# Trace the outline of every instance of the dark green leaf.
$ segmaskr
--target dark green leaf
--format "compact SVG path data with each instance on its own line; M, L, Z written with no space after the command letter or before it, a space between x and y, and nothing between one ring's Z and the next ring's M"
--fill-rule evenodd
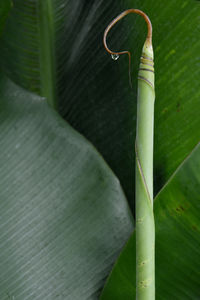
M5 23L5 21L11 8L12 4L11 0L1 0L0 5L0 34L2 33L2 29Z
M156 299L161 300L182 299L180 300L196 299L200 299L200 278L199 274L200 264L199 256L200 236L199 202L200 188L200 143L187 159L180 167L157 196L155 200L155 205L154 209L155 213L156 231ZM129 241L116 264L106 285L101 300L126 300L135 299L135 233Z
M96 299L100 289L124 243L128 239L133 228L131 215L125 198L118 180L91 144L86 141L81 135L74 130L55 112L51 110L44 99L23 90L4 78L0 80L0 139L1 143L0 162L1 167L0 178L0 270L0 299L32 300L79 299Z
M55 100L60 99L59 110L71 124L89 138L98 148L120 178L128 196L132 199L133 191L133 151L135 116L135 104L129 90L127 75L121 82L119 66L127 74L127 58L122 59L122 64L116 64L117 70L110 67L115 65L107 56L102 45L102 36L104 28L114 15L120 12L125 6L113 1L98 0L92 1L85 0L81 1L51 0L51 7L42 12L40 8L44 0L14 0L14 6L3 38L0 43L1 65L9 77L22 86L41 95L47 96L54 94ZM45 77L44 63L49 66L50 76ZM49 81L47 93L44 93L44 79ZM46 31L48 37L45 42L41 37ZM129 32L123 35L123 40L128 38ZM120 27L121 32L125 33L126 28ZM44 22L50 13L50 21ZM52 78L56 79L52 84ZM118 47L122 46L120 41ZM46 56L48 61L44 62ZM114 39L118 39L117 34Z

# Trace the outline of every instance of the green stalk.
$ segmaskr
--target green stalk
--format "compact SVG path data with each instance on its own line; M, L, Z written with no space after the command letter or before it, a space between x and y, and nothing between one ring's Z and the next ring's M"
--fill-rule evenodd
M154 107L155 94L154 89L154 74L153 59L152 36L152 25L147 15L143 12L137 9L130 9L123 12L110 23L105 30L103 39L104 47L114 60L118 59L119 55L124 54L128 54L129 58L129 76L130 74L130 69L131 55L129 51L114 52L108 48L106 40L107 35L111 28L120 20L129 13L133 13L141 15L146 21L148 28L147 38L143 47L138 78L138 96L137 117L136 150L136 300L155 300L155 230L153 210L153 139Z
M138 78L138 88L137 111L137 122L136 145L136 288L136 298L139 300L151 300L155 299L155 231L153 209L153 140L154 108L154 102L155 98L154 85L153 51L151 41L152 40L147 38L143 48Z

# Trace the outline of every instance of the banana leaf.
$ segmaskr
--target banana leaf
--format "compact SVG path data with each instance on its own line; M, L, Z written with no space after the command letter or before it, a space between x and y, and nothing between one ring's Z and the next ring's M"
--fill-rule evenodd
M133 219L118 180L92 145L63 120L56 112L49 107L45 99L24 90L5 78L1 78L0 85L0 138L1 142L0 161L1 168L0 179L0 300L15 299L45 299L96 299L111 268L121 249L133 230Z
M1 150L0 157L1 165L0 180L1 190L0 204L1 208L0 219L0 237L1 241L0 262L1 269L0 288L0 299L6 299L96 299L114 262L133 229L133 218L118 180L92 145L82 136L73 129L55 112L47 105L47 100L24 90L3 76L1 70L0 81L0 104ZM10 77L16 79L27 78L24 72L27 68L27 55L31 60L30 70L34 73L34 56L24 41L28 29L33 31L29 33L29 38L34 32L32 16L28 19L18 18L15 35L8 42L18 50L10 58L9 62L13 72L9 67L5 70L2 62L2 68ZM11 20L17 8L22 8L16 12L24 16L24 12L27 8L33 13L35 7L33 1L26 2L14 1L11 12ZM1 2L0 11L4 23L11 7L10 2ZM20 32L22 20L31 25ZM10 32L8 27L3 28L3 21L0 28L9 36ZM48 27L49 18L41 27L41 31ZM33 78L31 85L36 84ZM49 62L44 61L43 67ZM32 48L35 45L32 38ZM19 52L24 47L24 53ZM1 47L5 46L1 40ZM44 51L43 59L47 55ZM51 93L52 87L47 91Z
M12 5L11 0L1 0L0 5L0 34L2 33L4 25L5 25L5 22L10 10Z

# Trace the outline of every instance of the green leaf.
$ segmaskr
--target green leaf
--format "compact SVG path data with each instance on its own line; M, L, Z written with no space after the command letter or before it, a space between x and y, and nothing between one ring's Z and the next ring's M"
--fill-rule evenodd
M6 19L11 8L12 4L11 0L1 0L0 5L0 35L2 32L2 30L4 26Z
M155 200L154 213L155 211L156 233L156 299L164 300L179 299L184 300L200 298L200 278L199 273L200 265L199 256L200 234L199 204L200 184L200 143L184 162L173 175L165 186L157 196ZM129 241L116 264L106 285L101 300L127 300L135 298L135 233Z
M44 58L49 58L49 67L52 71L49 76L53 79L46 83L47 95L55 93L56 102L60 98L59 111L73 127L83 134L94 144L104 157L118 177L132 206L134 197L134 151L136 108L136 82L138 70L139 58L146 33L146 25L140 16L129 16L117 25L110 34L108 38L108 45L115 50L130 49L132 53L133 71L133 91L129 88L128 71L128 58L124 56L116 62L111 59L104 50L102 43L103 31L110 21L122 11L130 7L141 9L150 16L153 26L153 41L155 53L156 89L155 118L155 191L157 192L198 142L200 122L199 114L200 104L199 75L200 77L199 58L200 39L198 39L200 26L200 3L193 0L177 0L166 4L163 0L152 1L131 0L116 1L112 0L76 1L56 0L44 0L49 8L45 11L38 10L38 5L44 2L43 0L15 0L13 10L3 39L0 44L1 62L4 66L4 70L14 81L27 88L43 95L43 83L48 79L43 72ZM46 45L41 36L46 31L48 35L48 40ZM49 23L41 22L41 16L45 21L49 14Z
M54 111L47 104L45 99L23 90L4 78L0 82L0 138L1 142L0 161L1 168L0 177L0 264L1 268L0 283L0 299L4 300L9 299L44 299L96 299L100 289L123 245L130 235L133 229L133 221L125 198L118 180L91 144L83 137L73 129Z
M96 0L92 2L87 0L77 1L55 0L45 0L45 4L51 4L45 12L40 10L43 0L15 0L13 9L7 24L6 31L0 43L0 63L4 71L13 81L27 89L44 96L54 95L54 101L60 99L59 108L60 113L76 128L95 144L120 178L130 198L133 194L133 148L134 136L132 132L134 128L134 112L136 106L132 107L133 99L127 86L127 76L123 82L120 79L119 67L115 72L111 67L113 64L106 54L102 44L102 36L105 27L114 15L125 7L116 1L102 1ZM45 64L49 66L49 77L45 76L48 71L44 69L45 57L50 61ZM127 75L127 60L125 59L121 66ZM44 81L49 89L44 95ZM47 35L45 42L43 38L46 31ZM121 93L119 97L119 87L121 87ZM51 78L55 78L53 84ZM121 27L122 32L125 28ZM50 83L46 82L49 78Z

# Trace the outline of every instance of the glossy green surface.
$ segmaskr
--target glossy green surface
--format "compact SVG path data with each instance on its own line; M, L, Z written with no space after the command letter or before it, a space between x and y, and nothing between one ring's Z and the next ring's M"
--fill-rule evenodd
M199 256L200 234L199 204L200 186L200 143L170 179L155 199L154 211L155 215L156 231L156 299L161 300L169 300L173 299L182 300L187 300L189 299L196 300L200 298L200 278L199 274L200 264ZM129 241L116 264L104 290L101 300L126 300L135 299L135 233Z
M6 79L0 79L0 164L1 168L0 179L0 299L31 300L96 299L113 264L121 249L133 230L133 221L125 198L118 180L91 144L83 137L73 129L55 112L48 106L45 99L25 91Z

